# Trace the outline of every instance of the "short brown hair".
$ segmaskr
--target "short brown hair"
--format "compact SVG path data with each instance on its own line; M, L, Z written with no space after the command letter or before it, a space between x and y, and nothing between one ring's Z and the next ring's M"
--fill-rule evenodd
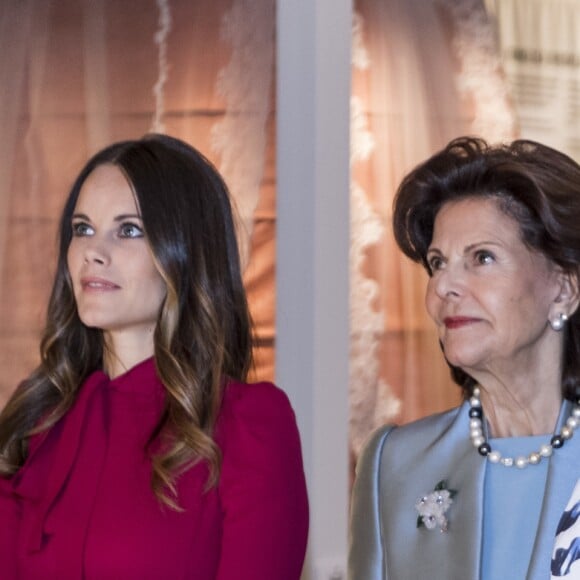
M429 271L426 255L431 242L436 215L445 203L466 198L496 198L499 208L519 224L522 239L529 248L541 253L568 273L578 277L580 264L580 166L568 156L552 148L530 140L516 140L510 144L490 145L480 138L461 137L452 141L442 150L412 170L403 180L394 199L393 228L397 244L408 257L424 266ZM575 311L565 329L562 387L565 398L576 399L580 394L580 315ZM468 391L475 381L459 368L451 367L454 380Z

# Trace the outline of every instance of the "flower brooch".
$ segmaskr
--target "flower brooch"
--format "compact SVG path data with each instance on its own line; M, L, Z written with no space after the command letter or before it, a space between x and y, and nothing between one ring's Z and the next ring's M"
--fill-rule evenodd
M424 526L430 531L438 527L441 532L446 532L448 528L448 521L445 515L447 511L453 502L453 498L458 491L451 489L447 489L447 482L443 479L435 486L434 491L420 498L415 505L415 508L419 514L417 518L417 528Z

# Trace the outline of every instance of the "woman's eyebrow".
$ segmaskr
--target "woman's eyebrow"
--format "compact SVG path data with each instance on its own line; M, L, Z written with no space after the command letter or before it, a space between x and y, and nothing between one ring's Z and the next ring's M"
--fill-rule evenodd
M469 251L473 250L482 245L484 245L489 246L487 245L495 246L499 246L503 245L498 242L493 241L489 240L482 240L484 241L480 241L470 244L465 247L465 252L469 252Z
M137 219L142 220L142 216L138 214L123 214L116 216L113 221L122 221L128 219Z

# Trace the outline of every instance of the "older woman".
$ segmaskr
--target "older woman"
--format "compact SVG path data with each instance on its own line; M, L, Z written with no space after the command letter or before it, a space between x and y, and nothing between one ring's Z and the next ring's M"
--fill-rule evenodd
M453 580L544 579L550 576L552 549L559 520L580 475L580 436L572 437L580 421L580 318L578 314L580 250L580 167L568 157L548 147L527 140L493 148L480 139L459 138L411 172L401 184L394 203L394 233L403 252L428 270L426 307L437 328L441 347L454 379L463 390L465 401L459 408L397 428L383 427L371 439L357 465L357 478L353 495L349 567L352 580Z
M18 388L0 416L0 578L75 580L85 578L232 580L297 580L300 576L307 538L308 510L298 431L286 394L269 383L249 385L244 382L251 360L250 321L242 282L229 194L219 174L199 152L177 139L156 134L139 140L116 143L93 156L72 187L61 218L59 259L41 349L41 364Z

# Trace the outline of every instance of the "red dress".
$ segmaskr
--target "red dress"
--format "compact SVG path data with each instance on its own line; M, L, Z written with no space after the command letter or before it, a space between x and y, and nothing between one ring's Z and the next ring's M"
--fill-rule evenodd
M181 514L161 505L150 488L151 463L144 448L163 406L164 391L155 373L152 358L112 381L100 370L86 380L71 411L51 430L32 439L28 461L11 480L0 479L0 578L77 580L82 578L93 579L298 580L302 568L308 531L308 507L299 438L294 415L285 393L268 383L249 385L232 382L227 385L214 436L223 454L219 485L204 492L208 469L202 462L182 474L177 481Z

